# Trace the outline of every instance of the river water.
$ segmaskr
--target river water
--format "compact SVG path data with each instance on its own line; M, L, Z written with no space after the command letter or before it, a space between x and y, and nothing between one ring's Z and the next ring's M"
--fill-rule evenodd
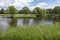
M36 19L37 20L30 18L31 19L26 19L20 18L22 19L17 19L17 26L21 26L19 27L26 25L32 26L33 25L52 25L54 23L51 21L47 21L41 20L43 21ZM9 23L11 22L11 18L8 18L0 17L0 29L3 30L8 29L9 25L10 27Z

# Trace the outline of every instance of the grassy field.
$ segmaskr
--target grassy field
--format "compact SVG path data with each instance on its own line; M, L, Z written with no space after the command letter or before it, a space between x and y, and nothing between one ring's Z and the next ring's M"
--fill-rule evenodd
M29 27L30 26L18 27L13 28L13 27L8 29L6 32L1 32L0 30L0 40L60 40L60 24L55 24L53 25L48 26L46 25L42 26L40 25L36 25Z
M17 17L36 17L36 14L15 14L12 16ZM12 14L0 14L0 16L9 17L11 17Z

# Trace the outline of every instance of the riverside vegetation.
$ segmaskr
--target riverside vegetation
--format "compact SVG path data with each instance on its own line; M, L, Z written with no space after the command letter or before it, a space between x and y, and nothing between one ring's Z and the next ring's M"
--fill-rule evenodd
M13 16L16 14L27 14L23 16L26 16L28 14L37 14L36 17L37 18L43 20L41 19L45 20L49 20L56 21L60 22L60 6L56 6L55 8L51 9L42 9L38 7L37 7L31 11L28 7L24 7L22 10L18 10L13 6L11 6L6 9L4 11L3 7L0 11L1 14L7 14L11 14L11 18L12 20L10 24L11 26L12 27L7 29L9 30L2 32L4 31L0 31L0 40L60 40L60 23L58 24L48 25L50 26L46 25L41 26L43 25L35 25L30 27L30 26L17 27L16 25L17 23L17 17L19 16L15 17ZM7 16L8 16L9 15L7 15ZM30 17L31 17L31 16L30 15Z
M14 27L9 28L6 32L1 32L0 30L0 40L60 40L60 24L54 24L49 26L45 25L43 26L39 25L35 25L31 27L27 26L22 27L18 27L12 28Z

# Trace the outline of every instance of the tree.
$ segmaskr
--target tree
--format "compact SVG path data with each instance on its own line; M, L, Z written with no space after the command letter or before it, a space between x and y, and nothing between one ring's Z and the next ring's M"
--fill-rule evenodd
M41 12L42 16L46 16L47 14L47 10L46 9L42 9L42 14Z
M24 8L23 6L23 9L19 11L19 13L24 14L30 14L31 12L29 8L25 6Z
M53 9L49 8L51 9L45 9L47 10L47 14L53 14Z
M1 14L4 14L5 12L6 11L2 8L0 11Z
M17 14L17 9L13 6L9 6L8 9L7 9L9 14L11 14L12 21L11 21L10 25L15 27L17 24L17 18L14 17L14 14Z
M23 14L23 10L19 10L18 14Z
M59 20L60 10L60 6L56 6L55 8L54 6L54 9L49 8L51 9L47 9L47 12L48 16L46 16L50 19L59 21L57 20Z
M54 14L58 15L56 16L55 17L57 21L60 20L60 6L56 6L53 10Z
M48 20L52 20L53 14L54 16L53 9L49 8L51 9L46 9L46 13L47 13L46 17Z
M38 15L36 16L41 18L42 14L40 13L42 13L42 9L38 7L37 6L34 10L33 8L33 12L32 10L33 14L37 14Z
M16 14L17 13L17 9L13 6L9 6L8 9L10 14Z
M60 14L60 6L56 6L53 10L54 14Z

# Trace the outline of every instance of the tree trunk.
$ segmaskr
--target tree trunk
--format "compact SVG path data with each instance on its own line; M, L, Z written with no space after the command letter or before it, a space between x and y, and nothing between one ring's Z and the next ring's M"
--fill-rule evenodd
M12 27L16 27L17 25L17 18L15 18L12 14L11 19L10 26Z

